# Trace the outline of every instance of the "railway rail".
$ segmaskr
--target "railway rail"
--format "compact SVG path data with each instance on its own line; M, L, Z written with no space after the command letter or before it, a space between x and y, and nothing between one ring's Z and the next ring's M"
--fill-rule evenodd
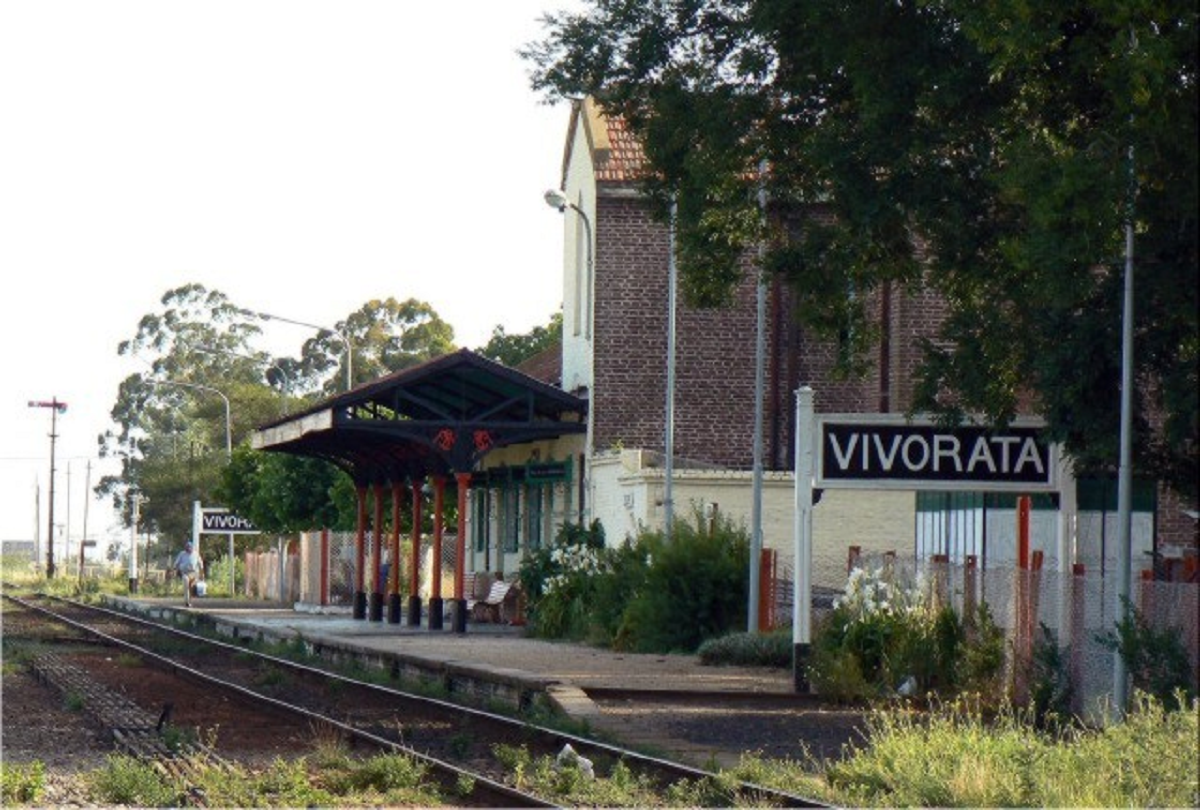
M599 778L611 773L617 764L654 782L663 792L679 782L709 780L727 793L728 804L798 807L819 807L817 801L757 785L719 780L711 772L511 717L369 682L121 612L44 594L22 599L6 594L9 599L69 628L71 635L95 639L139 656L163 671L222 690L249 705L294 718L296 722L337 734L356 744L403 752L419 759L451 790L467 781L478 786L464 801L478 806L550 806L553 802L517 789L496 753L496 744L523 747L533 756L555 756L568 746L589 762Z

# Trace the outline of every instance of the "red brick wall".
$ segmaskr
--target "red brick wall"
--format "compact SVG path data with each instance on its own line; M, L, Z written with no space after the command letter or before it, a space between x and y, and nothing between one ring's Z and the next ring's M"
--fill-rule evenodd
M665 423L668 242L666 229L651 221L638 200L600 197L596 219L596 298L593 408L596 447L602 449L617 445L663 451ZM686 306L680 297L676 323L675 454L679 464L691 461L744 469L752 466L757 275L752 257L747 257L744 277L731 308L699 311ZM767 468L791 468L794 391L801 384L814 386L818 409L828 412L871 412L877 408L878 379L834 381L830 374L835 358L832 345L811 341L795 327L790 294L778 285L772 285L766 320L767 369L764 414L764 457Z
M600 197L596 216L595 381L592 397L596 448L605 449L619 445L663 452L665 415L668 243L666 229L652 221L637 198ZM834 345L812 339L795 324L792 291L773 282L767 309L767 365L764 413L764 458L768 470L793 468L794 391L801 385L813 386L818 413L875 413L886 400L892 413L904 412L912 405L915 371L922 359L921 339L934 336L944 319L944 303L929 289L912 293L899 287L883 290L868 301L868 313L878 322L886 315L888 340L877 348L872 370L862 379L838 380L831 374L836 359ZM752 465L754 369L756 314L756 272L752 257L747 257L744 278L731 309L699 311L680 302L677 314L675 422L675 456L680 466L692 461L745 470ZM1174 548L1197 548L1197 523L1182 513L1182 507L1196 508L1163 490L1158 511L1158 542ZM887 379L881 379L882 353L886 353Z

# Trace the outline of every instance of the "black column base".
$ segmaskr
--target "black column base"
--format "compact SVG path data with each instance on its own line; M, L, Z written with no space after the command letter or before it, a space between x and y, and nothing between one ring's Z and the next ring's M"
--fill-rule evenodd
M128 579L128 585L130 595L138 593L138 587L139 583L137 577L133 577Z
M794 689L797 694L811 694L811 688L808 677L808 667L811 645L807 644L794 644L793 672L794 676Z
M407 621L408 626L413 627L419 627L421 623L422 609L422 601L420 595L411 595L408 600Z
M428 625L428 630L442 630L444 627L444 600L440 597L434 597L429 600Z
M357 591L354 596L352 617L357 620L362 620L366 618L367 612L367 596L365 592Z
M401 596L397 593L391 593L388 598L387 621L390 624L399 624L401 620Z
M452 628L454 633L465 633L468 621L467 599L456 599L452 601Z
M369 598L369 620L375 622L383 621L383 595L378 592L372 592Z

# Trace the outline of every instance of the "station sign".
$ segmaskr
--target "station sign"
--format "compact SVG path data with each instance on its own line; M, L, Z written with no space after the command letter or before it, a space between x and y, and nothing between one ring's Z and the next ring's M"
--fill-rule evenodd
M216 507L196 507L194 518L194 530L200 534L260 534L259 530L247 519L236 515L227 509Z
M927 490L974 490L1032 492L1056 490L1057 486L1058 450L1044 436L1041 427L1025 423L998 429L979 425L943 426L930 422L869 415L827 415L818 417L816 487Z

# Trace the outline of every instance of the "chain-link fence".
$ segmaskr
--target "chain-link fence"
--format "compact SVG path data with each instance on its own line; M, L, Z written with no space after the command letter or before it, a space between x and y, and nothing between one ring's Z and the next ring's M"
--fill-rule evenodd
M244 581L245 593L249 598L279 601L290 604L299 600L301 589L301 562L298 555L274 549L266 552L247 552L244 556L245 577Z
M301 533L300 540L299 602L311 606L351 607L356 589L356 534L352 532L326 532ZM380 593L389 593L391 568L390 537L386 532L382 538L379 583L373 584L369 577L374 570L375 540L373 533L367 531L364 545L364 588L369 595L377 586ZM443 536L440 565L442 598L453 597L454 573L457 556L455 535L447 534ZM422 538L420 583L422 599L428 599L432 593L433 548L430 538ZM399 588L401 594L406 596L410 593L411 538L400 537Z
M1057 647L1072 690L1072 710L1084 716L1101 716L1114 685L1114 652L1111 644L1119 605L1115 578L1088 571L1081 565L1068 572L1039 568L1036 554L1030 569L992 565L982 570L970 559L954 564L942 558L922 559L889 553L851 556L848 566L885 572L893 581L908 584L922 582L937 595L939 603L953 606L960 616L974 612L977 606L985 603L996 625L1005 632L1006 681L1019 701L1027 691L1036 647L1049 641ZM1144 629L1176 638L1186 657L1193 686L1200 690L1200 583L1159 581L1146 576L1133 583L1129 599ZM787 565L777 570L771 585L775 620L778 625L790 624L793 587L792 570ZM831 609L837 593L825 589L813 588L814 625L819 625L821 615Z

